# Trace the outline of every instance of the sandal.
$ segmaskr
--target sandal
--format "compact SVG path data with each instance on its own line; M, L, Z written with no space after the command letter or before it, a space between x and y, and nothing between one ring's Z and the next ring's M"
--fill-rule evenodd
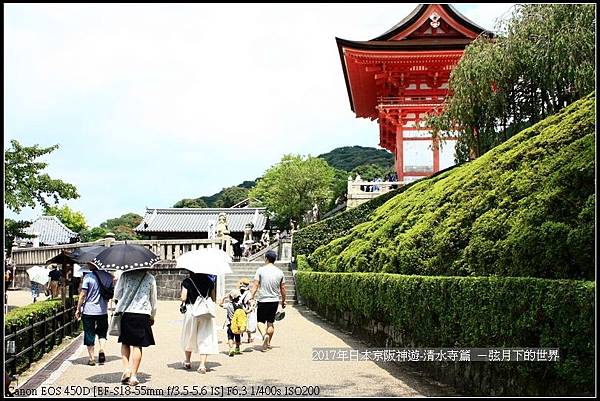
M137 386L139 383L139 381L136 376L132 376L129 380L129 383L127 383L131 386Z
M198 368L198 372L202 374L206 374L207 372L207 371L206 367L202 367L202 366Z
M130 379L131 373L129 371L125 371L122 375L121 379L121 383L124 384L128 384Z
M95 364L96 364L94 359L89 359L91 360L88 360L87 364L90 366L95 366Z
M188 370L191 369L191 362L184 361L183 363L182 361L183 368Z

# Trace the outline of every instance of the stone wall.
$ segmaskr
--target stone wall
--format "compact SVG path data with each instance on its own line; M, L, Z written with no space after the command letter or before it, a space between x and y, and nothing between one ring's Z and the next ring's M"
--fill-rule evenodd
M150 272L155 276L156 280L159 300L176 300L180 299L181 291L181 283L185 278L189 277L189 271L187 270L175 268L173 264L157 264ZM14 288L27 289L31 288L29 278L25 270L32 266L19 266L15 274Z

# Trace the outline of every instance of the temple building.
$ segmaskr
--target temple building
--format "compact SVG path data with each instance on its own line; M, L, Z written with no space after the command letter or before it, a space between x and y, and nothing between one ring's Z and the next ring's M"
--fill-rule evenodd
M425 177L454 164L454 152L456 137L449 136L441 146L438 139L432 137L431 132L422 122L426 115L441 107L448 93L448 83L451 71L461 58L466 46L482 34L492 36L492 33L473 23L448 4L421 4L399 23L378 37L367 41L353 41L336 38L351 108L358 118L378 119L380 140L379 145L395 154L395 166L399 181L406 183Z
M265 208L244 208L147 208L142 221L134 230L137 234L143 235L149 239L154 240L193 239L204 239L213 238L216 234L220 214L225 213L229 235L234 239L234 249L236 254L242 254L239 248L244 239L244 231L248 223L252 224L252 232L254 240L258 241L263 230L269 226L268 216Z

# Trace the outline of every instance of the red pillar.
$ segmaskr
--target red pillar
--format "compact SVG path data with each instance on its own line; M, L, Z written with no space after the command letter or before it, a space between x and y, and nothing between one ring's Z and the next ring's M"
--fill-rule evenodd
M402 127L400 122L396 127L396 170L399 182L404 181L404 176L403 153L403 132Z

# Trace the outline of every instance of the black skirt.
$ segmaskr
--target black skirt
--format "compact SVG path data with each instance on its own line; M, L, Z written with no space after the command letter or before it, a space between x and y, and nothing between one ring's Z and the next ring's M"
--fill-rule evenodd
M118 342L123 343L121 344L132 346L147 347L151 345L155 345L154 339L150 323L150 315L134 313L124 313L121 319L121 333L118 338Z

